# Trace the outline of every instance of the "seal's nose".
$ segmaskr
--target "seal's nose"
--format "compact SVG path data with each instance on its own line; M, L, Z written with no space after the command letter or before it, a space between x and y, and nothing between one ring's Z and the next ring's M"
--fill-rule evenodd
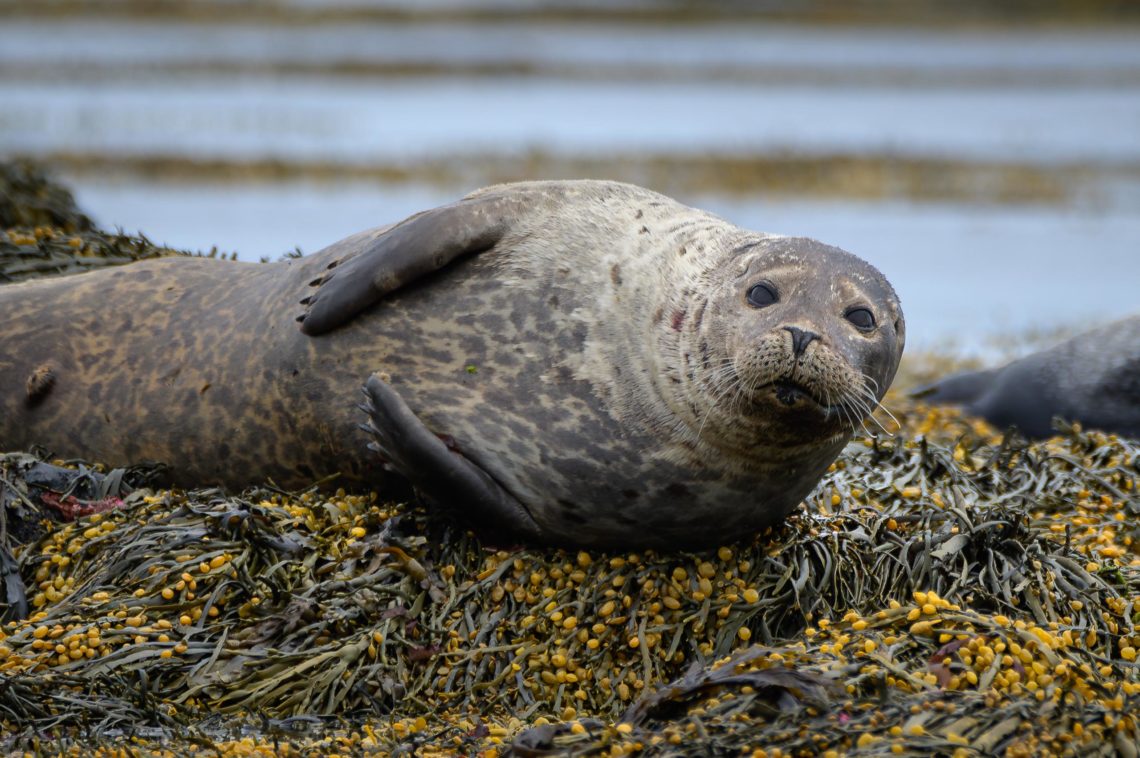
M797 357L801 355L812 341L819 339L819 335L813 332L801 329L794 326L784 326L783 328L791 333L793 342L792 341L794 355Z

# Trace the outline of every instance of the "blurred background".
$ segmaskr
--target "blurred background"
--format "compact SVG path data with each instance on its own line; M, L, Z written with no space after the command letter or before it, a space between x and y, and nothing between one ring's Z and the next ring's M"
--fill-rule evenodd
M0 156L42 159L75 190L80 205L105 227L121 227L178 248L235 251L245 261L315 250L353 232L395 220L490 183L527 178L610 178L640 183L757 230L815 237L868 258L891 278L904 302L911 348L981 354L1009 350L1006 336L1051 335L1140 310L1140 3L1082 0L922 2L587 0L116 0L0 0Z

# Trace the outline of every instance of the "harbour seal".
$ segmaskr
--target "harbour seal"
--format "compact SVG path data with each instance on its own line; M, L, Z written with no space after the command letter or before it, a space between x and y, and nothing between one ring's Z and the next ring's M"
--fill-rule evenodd
M1133 315L1075 336L1049 349L1034 353L996 369L960 373L915 391L914 396L929 403L961 406L967 414L984 418L998 428L1016 427L1030 438L1041 438L1053 435L1055 418L1122 435L1140 437L1140 315Z
M609 181L519 183L492 187L393 225L362 232L307 257L267 264L164 258L71 277L1 286L0 447L45 446L60 455L89 457L117 465L155 459L171 463L178 482L239 486L270 479L296 487L338 470L346 480L376 482L392 470L478 525L530 541L601 547L695 547L738 540L781 520L811 491L895 375L904 342L904 320L896 294L878 270L849 253L816 241L750 232L643 188ZM357 403L362 382L375 452L367 450Z

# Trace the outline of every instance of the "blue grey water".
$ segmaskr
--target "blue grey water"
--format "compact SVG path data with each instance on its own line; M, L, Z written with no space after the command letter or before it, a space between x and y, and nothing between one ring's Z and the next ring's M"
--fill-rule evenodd
M588 23L578 24L497 21L493 24L449 23L328 24L310 25L229 22L179 24L87 18L58 21L6 19L0 34L0 65L27 66L34 62L143 65L216 62L275 63L441 63L462 64L518 62L537 65L634 65L682 69L699 74L764 70L827 72L831 78L856 71L925 71L946 79L961 71L1014 73L1051 72L1097 78L1137 70L1136 30L1064 29L943 30L883 28L807 27L778 24L629 25Z
M4 82L0 89L5 105L0 120L5 149L35 153L69 148L102 153L155 153L236 159L285 158L368 162L482 150L518 152L541 149L570 153L597 151L746 152L875 152L998 160L1089 161L1140 160L1140 98L1125 96L1115 87L1062 91L991 88L967 91L807 87L713 82L586 82L527 78L342 81L297 76L271 80L193 75L172 82L159 79L91 83L62 81Z
M903 156L1082 167L1092 178L1078 200L1064 204L996 204L787 197L758 186L753 193L707 191L683 199L757 230L813 236L846 247L874 262L896 283L906 308L912 346L979 348L992 334L1086 324L1140 310L1140 35L1129 29L964 30L862 29L753 25L641 26L415 23L393 25L175 24L87 19L36 21L8 19L0 28L0 154L83 155L415 166L423 157L543 153L573 157L645 154L759 156L770 154ZM105 176L84 172L71 177L82 203L102 224L123 226L178 247L233 250L249 260L299 247L309 252L361 228L381 224L459 196L471 186L344 183L170 183L127 174ZM462 67L492 65L527 68L530 74L464 75ZM398 66L438 66L435 74L404 75ZM381 67L351 76L335 69L348 64Z

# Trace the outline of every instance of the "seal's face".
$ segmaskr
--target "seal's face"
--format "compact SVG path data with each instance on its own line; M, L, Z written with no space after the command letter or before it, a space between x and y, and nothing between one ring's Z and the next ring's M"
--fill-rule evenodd
M710 298L700 336L712 370L704 372L703 390L715 404L735 412L741 445L750 437L772 444L795 444L845 436L861 425L883 396L897 369L904 342L903 318L896 295L883 276L869 264L842 250L805 238L769 238L740 245L715 276L721 277ZM714 432L724 438L723 427Z

